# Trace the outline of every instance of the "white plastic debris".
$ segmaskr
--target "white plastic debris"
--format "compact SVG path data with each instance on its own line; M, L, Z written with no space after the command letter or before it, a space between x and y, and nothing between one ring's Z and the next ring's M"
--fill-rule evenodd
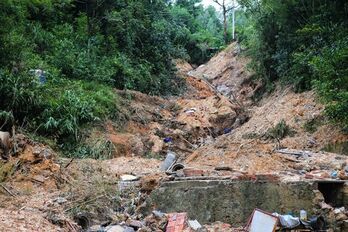
M300 225L300 219L298 217L294 217L290 215L281 215L277 213L273 213L273 215L278 217L280 222L283 227L290 229L294 228Z
M134 181L139 180L139 177L133 175L125 174L126 175L121 175L120 177L121 181Z
M188 224L191 229L195 231L200 230L198 229L202 228L201 224L196 220L188 220Z

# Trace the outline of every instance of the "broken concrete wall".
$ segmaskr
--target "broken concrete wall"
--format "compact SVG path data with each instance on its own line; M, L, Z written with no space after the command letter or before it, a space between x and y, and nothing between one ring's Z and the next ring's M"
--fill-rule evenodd
M190 218L199 220L202 224L217 221L221 221L229 223L233 225L244 225L255 207L272 212L284 213L293 212L298 214L301 209L306 209L310 215L312 213L314 194L313 190L316 189L316 184L308 182L293 182L289 183L267 182L235 181L229 180L193 180L189 181L175 181L162 183L160 187L152 192L147 202L147 212L155 208L165 212L187 212Z

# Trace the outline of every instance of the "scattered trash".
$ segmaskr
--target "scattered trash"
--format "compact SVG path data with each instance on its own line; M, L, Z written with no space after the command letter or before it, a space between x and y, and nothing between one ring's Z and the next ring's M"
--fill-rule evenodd
M273 215L278 217L281 225L282 225L282 227L290 229L294 228L300 225L300 219L291 215L281 215L277 213L273 213Z
M41 69L33 69L29 70L29 73L35 75L37 77L40 84L45 84L47 82L46 75L47 77L47 72Z
M307 212L304 210L300 210L300 220L302 220L306 221L307 219Z
M134 181L139 180L139 177L133 175L125 174L126 175L121 175L120 178L122 181Z
M232 128L225 128L223 131L224 134L228 134L228 133L232 132Z
M169 143L173 141L174 140L170 137L166 137L168 138L163 139L164 143Z
M311 228L315 231L325 231L326 227L326 223L323 216L319 216L317 217L313 217L309 220L309 224L310 228ZM304 225L306 225L305 223Z
M174 164L171 168L171 171L174 172L185 168L184 164L180 163L178 163Z
M120 191L131 188L137 185L138 183L139 177L133 175L125 174L120 176L120 181L118 183L118 187Z
M337 171L333 171L332 173L331 171L331 178L336 179L338 178L338 172Z
M166 171L175 163L176 159L176 154L172 152L168 152L166 157L164 161L162 163L160 167L161 172L162 171Z
M196 220L188 220L188 224L189 226L192 230L196 231L202 228L202 225Z
M190 108L190 109L183 111L187 114L192 114L196 112L198 110L195 108Z

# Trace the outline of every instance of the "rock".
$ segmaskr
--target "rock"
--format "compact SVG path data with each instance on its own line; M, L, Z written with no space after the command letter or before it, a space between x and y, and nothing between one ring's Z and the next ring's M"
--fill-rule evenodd
M153 211L153 213L145 218L145 222L146 226L143 227L140 231L161 231L165 231L167 223L167 218L165 214L159 211ZM149 229L151 230L146 230Z
M158 218L166 217L164 216L166 215L162 212L157 210L153 210L155 211L152 211L153 215Z
M130 219L129 218L126 222L127 225L133 228L138 229L143 227L144 226L142 222L137 220Z
M112 225L114 226L109 226L105 228L105 231L108 232L125 232L125 228L119 225Z
M326 209L331 210L334 208L332 206L328 204L323 201L324 202L320 202L319 205L321 208L321 209L325 210Z
M104 232L105 230L99 225L94 225L90 227L87 231L88 232Z
M348 231L348 220L344 220L342 224L342 231Z
M338 213L335 217L336 220L339 221L343 221L348 219L348 216L344 213Z
M321 204L325 203L327 205L324 201L325 200L323 194L318 190L313 190L313 191L315 195L314 200L313 198L313 203L317 205L321 206Z
M335 214L345 213L345 207L339 207L341 208L336 208L334 211Z
M40 152L41 154L42 148L37 146L33 148L33 155L38 156L39 156Z
M188 220L188 223L189 227L195 231L196 231L202 228L201 224L196 220Z
M124 232L135 232L135 230L131 227L126 226L125 228L124 226Z
M57 202L58 204L62 204L68 201L64 198L62 197L56 197L58 198L54 199L54 202Z

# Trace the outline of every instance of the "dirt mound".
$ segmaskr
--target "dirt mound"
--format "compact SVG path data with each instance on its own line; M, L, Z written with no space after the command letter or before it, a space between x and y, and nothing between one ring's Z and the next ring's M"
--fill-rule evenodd
M56 153L47 146L33 141L21 134L17 134L14 138L14 143L15 151L7 161L1 161L0 168L1 181L0 192L0 231L57 231L61 229L63 231L73 231L74 226L74 222L68 219L62 220L60 225L55 225L48 219L45 211L47 202L54 197L56 192L67 183L66 175L61 172L61 167L58 163ZM62 229L63 226L66 230Z
M120 98L120 120L115 122L110 121L106 122L102 131L93 131L93 133L113 143L115 147L113 157L133 156L164 157L169 150L176 152L181 157L185 157L193 152L196 148L231 129L236 121L240 107L239 105L234 103L227 97L217 93L209 83L203 80L187 75L187 71L191 70L191 66L180 60L178 74L187 82L187 90L185 94L179 97L163 98L144 94L134 91L117 91Z
M308 124L316 120L324 120L321 115L324 108L321 104L316 101L316 96L312 91L299 94L292 92L290 89L277 91L272 95L261 102L259 106L255 106L250 109L251 115L250 120L240 127L233 130L230 134L219 137L215 143L209 144L198 149L186 160L191 166L210 168L223 165L228 166L234 169L249 172L249 173L283 171L297 169L311 170L326 166L325 169L330 170L334 170L341 169L336 166L344 165L345 157L333 154L320 152L328 144L340 141L347 141L348 137L341 132L340 129L323 122L318 122L314 131L308 131ZM311 159L303 160L302 164L296 164L297 162L276 152L276 150L285 148L315 152L317 154ZM273 133L278 133L276 129L281 125L289 129L289 135L280 135L278 139ZM283 121L284 124L278 124Z
M34 142L23 135L15 135L15 144L16 152L12 155L8 161L2 161L0 172L1 180L9 182L16 192L22 192L33 191L38 185L47 189L57 189L59 184L64 180L61 179L60 166L56 162L56 154L48 147L42 144Z
M252 75L249 71L248 73L246 66L250 61L248 58L246 58L239 54L238 45L235 43L233 43L224 50L216 55L207 63L188 73L191 76L201 79L205 80L212 84L217 91L227 97L234 101L236 101L243 105L248 106L252 104L251 98L256 90L262 85L258 82L252 81L251 77Z

